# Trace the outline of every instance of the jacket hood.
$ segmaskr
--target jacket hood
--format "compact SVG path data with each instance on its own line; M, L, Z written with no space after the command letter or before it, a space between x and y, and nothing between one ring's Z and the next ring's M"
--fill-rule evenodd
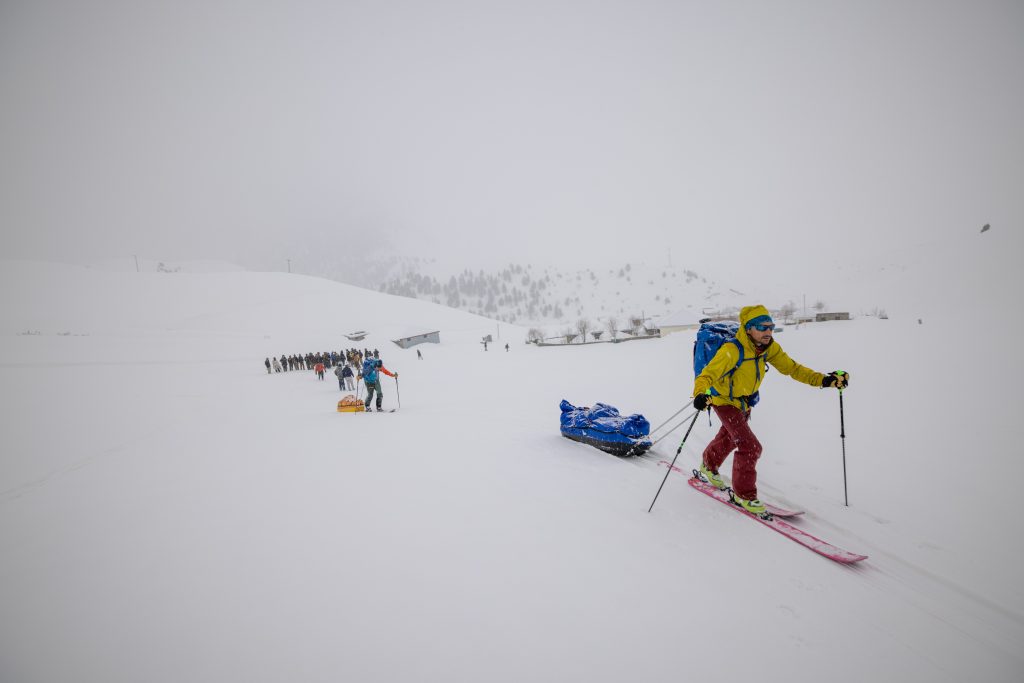
M762 305L756 305L752 306L748 306L741 309L739 318L741 327L744 330L749 321L760 316L770 316L770 313L766 307Z
M755 348L753 342L746 333L746 326L749 321L761 316L770 316L770 313L765 306L759 304L757 305L743 307L740 312L740 328L736 335L743 345L751 349Z

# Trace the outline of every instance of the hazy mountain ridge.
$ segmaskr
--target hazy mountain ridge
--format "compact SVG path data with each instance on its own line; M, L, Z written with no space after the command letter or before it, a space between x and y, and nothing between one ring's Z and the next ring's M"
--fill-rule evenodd
M562 327L583 319L605 322L613 318L623 322L633 317L648 319L668 315L682 308L705 311L734 307L740 303L745 294L688 268L671 265L658 266L636 261L624 263L616 268L590 268L563 270L553 266L510 264L496 271L464 269L457 274L439 275L427 272L416 263L406 263L400 271L379 285L379 291L389 294L424 300L514 324Z
M499 268L471 268L441 263L435 258L378 252L356 260L319 253L313 258L288 260L289 273L319 277L374 291L429 302L500 321L534 328L545 336L560 336L584 323L590 329L607 329L611 324L622 330L644 325L656 326L668 318L675 319L680 312L698 314L734 313L752 302L764 303L774 310L800 310L793 297L782 297L759 286L756 291L742 290L687 267L670 264L658 265L639 260L612 267L561 268L555 265L511 263ZM206 273L241 272L249 269L229 261L185 260L121 257L89 262L85 267L107 272L178 273ZM819 298L804 303L819 310L825 307Z
M848 311L852 316L903 317L915 320L935 316L935 301L955 302L963 309L987 308L988 296L964 297L962 278L954 276L967 270L986 280L1017 276L1012 260L1021 240L1010 231L992 230L982 233L974 232L889 250L865 259L844 258L810 265L799 272L780 271L771 266L748 277L741 284L681 265L635 260L616 265L569 268L536 263L472 268L426 256L404 256L384 249L352 259L350 254L319 252L288 261L289 272L320 277L370 290L430 302L508 323L537 328L547 336L559 336L586 320L591 329L605 329L614 318L620 330L629 327L632 319L642 318L657 326L667 315L676 318L681 310L700 315L716 312L730 313L745 305L759 302L778 312ZM103 271L178 272L212 273L247 270L228 261L176 261L125 257L90 263L88 267ZM943 297L927 296L941 289ZM990 287L1005 286L992 281Z

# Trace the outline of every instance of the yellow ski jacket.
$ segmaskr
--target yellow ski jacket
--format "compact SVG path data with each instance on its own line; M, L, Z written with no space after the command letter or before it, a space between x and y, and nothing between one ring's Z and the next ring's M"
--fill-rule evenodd
M744 349L742 365L736 367L740 359L738 348L732 342L723 344L712 359L695 379L693 397L711 388L719 394L711 399L712 405L730 405L745 411L749 410L748 397L757 392L769 365L782 373L808 385L820 387L824 375L799 364L789 357L774 338L764 350L757 349L745 330L746 323L756 317L770 314L763 305L743 307L740 313L740 327L736 337ZM729 374L735 368L735 372Z

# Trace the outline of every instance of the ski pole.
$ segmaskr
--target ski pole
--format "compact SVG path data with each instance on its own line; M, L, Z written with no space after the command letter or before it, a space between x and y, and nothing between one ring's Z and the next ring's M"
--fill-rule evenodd
M396 395L398 406L399 410L401 406L400 399L399 386L398 382L398 378L396 375L395 379L396 383Z
M701 411L697 411L694 416L675 454L671 463L667 469L666 474L654 498L648 511L650 513L668 477L671 473L675 463L691 431L699 416Z
M843 390L839 388L839 401L840 407L841 429L842 457L844 487L844 505L848 507L847 482L845 443L845 424L844 417ZM841 377L846 373L842 371L838 371L838 375Z

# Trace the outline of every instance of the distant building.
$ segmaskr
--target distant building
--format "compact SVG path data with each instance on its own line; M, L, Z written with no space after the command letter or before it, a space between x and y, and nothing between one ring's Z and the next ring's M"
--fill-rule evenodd
M673 313L657 318L657 327L660 331L660 336L665 336L672 333L687 330L694 330L698 329L700 325L701 315L689 309L684 308Z
M819 313L815 314L815 322L835 320L850 320L850 316L848 312L835 312L831 313Z
M739 322L739 309L712 310L704 309L698 317L699 322Z
M401 348L406 349L424 343L431 343L440 344L439 331L434 331L426 333L405 337L392 341Z
M366 337L368 333L364 331L357 331L343 335L351 341L362 341Z

